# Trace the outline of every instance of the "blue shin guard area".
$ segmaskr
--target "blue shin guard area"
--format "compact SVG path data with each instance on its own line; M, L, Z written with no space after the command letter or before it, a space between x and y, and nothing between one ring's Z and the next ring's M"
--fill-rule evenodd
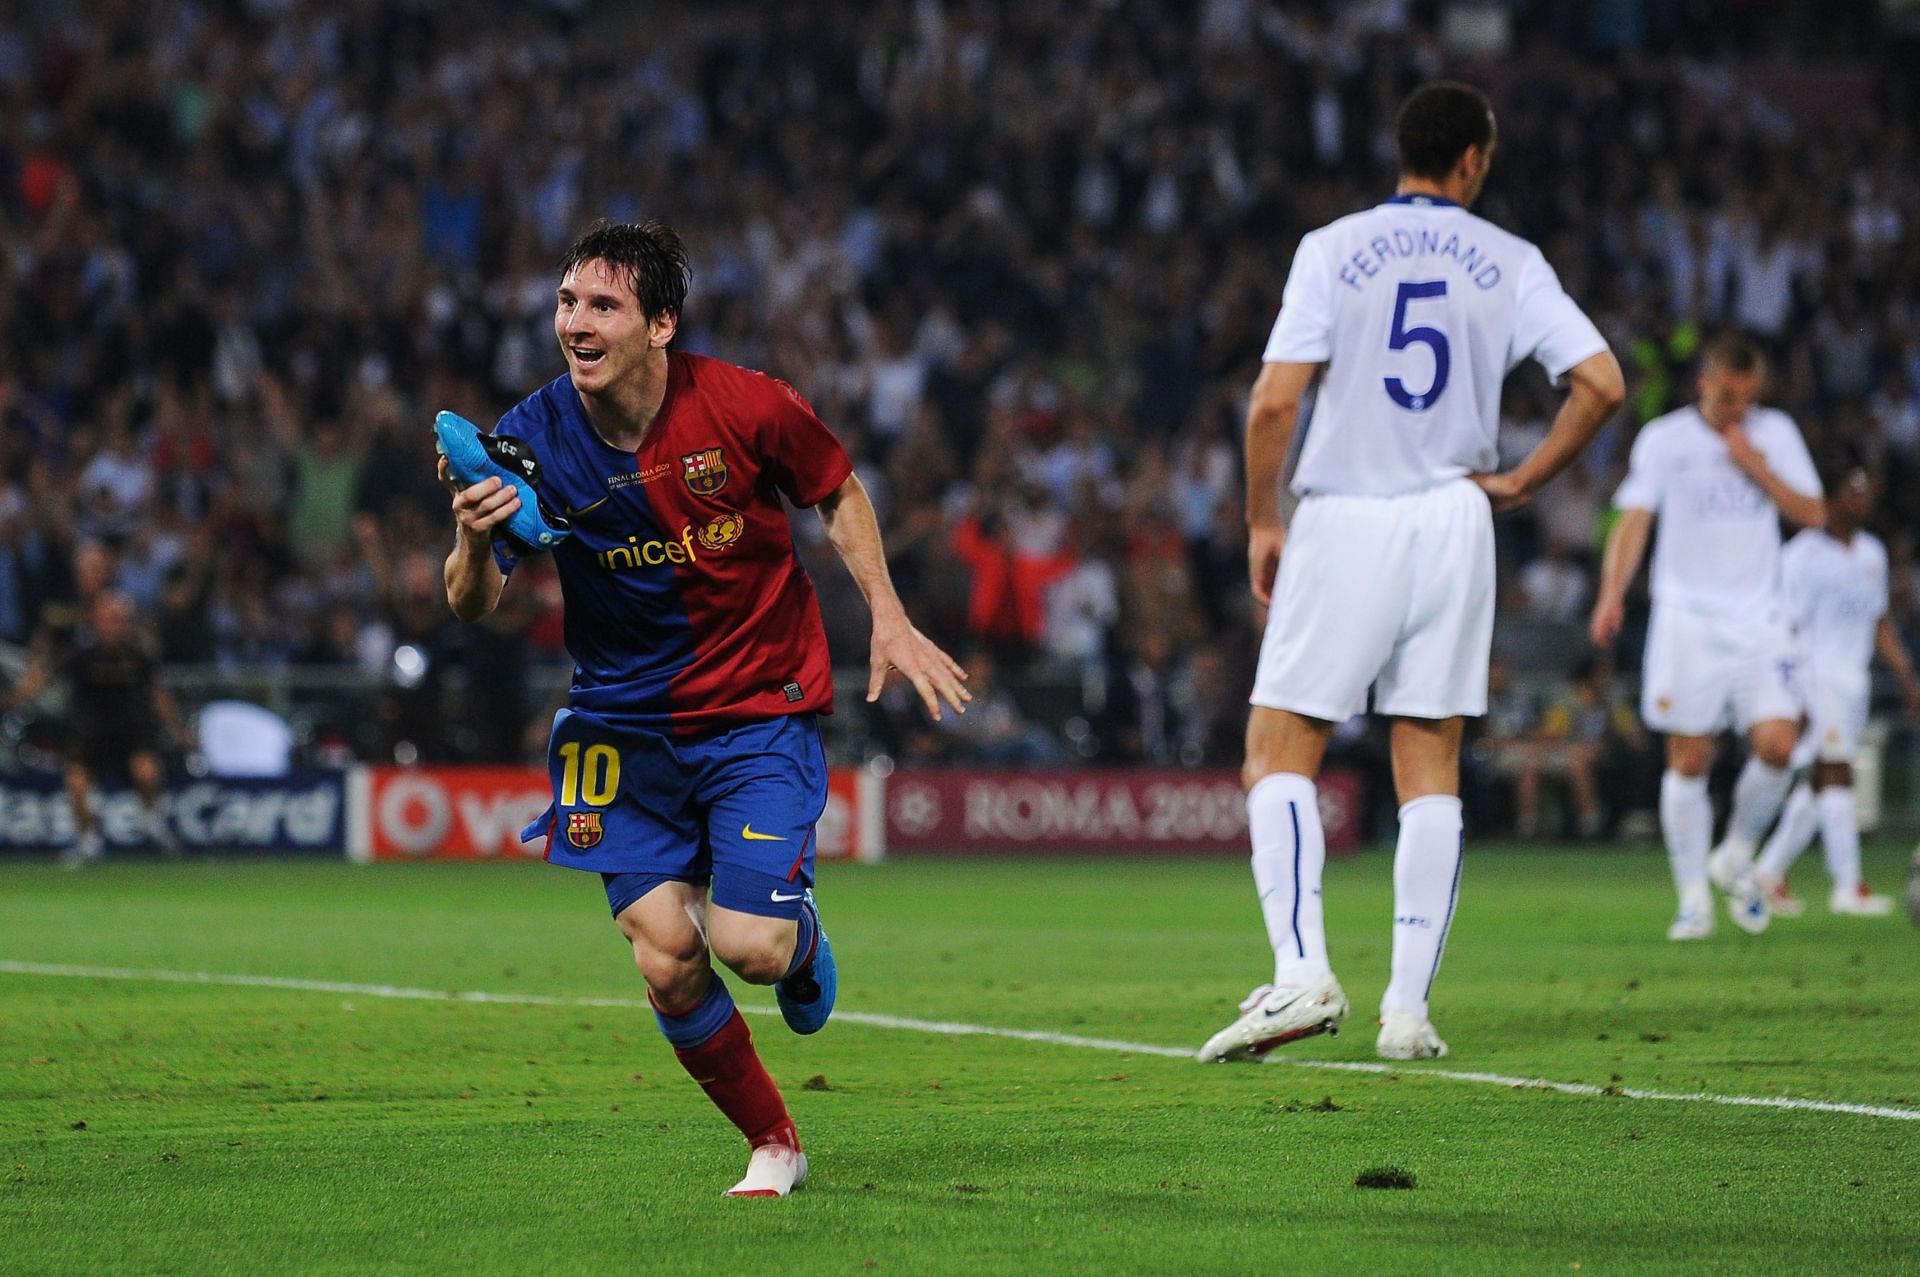
M817 910L810 902L804 902L796 920L797 931L794 953L784 978L790 977L810 964L815 955L815 942L821 933Z
M668 1015L655 1007L655 1016L661 1032L676 1049L689 1050L703 1045L730 1021L735 1011L735 1004L723 980L715 973L701 1002L688 1012L678 1015Z

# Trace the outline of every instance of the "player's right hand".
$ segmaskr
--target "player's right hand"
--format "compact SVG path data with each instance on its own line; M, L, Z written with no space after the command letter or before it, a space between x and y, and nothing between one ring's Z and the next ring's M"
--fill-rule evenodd
M942 698L957 712L964 715L973 696L964 685L968 675L958 662L906 620L903 612L897 618L875 621L871 638L870 679L866 700L871 704L879 699L889 672L899 672L913 684L933 722L942 720L941 703Z
M1287 531L1284 525L1253 525L1249 531L1249 565L1251 589L1255 599L1261 606L1270 606L1272 592Z
M1596 602L1590 620L1589 634L1595 644L1603 648L1610 647L1624 624L1625 610L1623 602L1603 598Z
M447 459L443 456L438 459L438 474L440 481L452 493L452 508L460 533L471 542L487 544L495 539L496 530L518 510L521 504L517 489L504 483L499 477L491 477L462 489L452 477Z

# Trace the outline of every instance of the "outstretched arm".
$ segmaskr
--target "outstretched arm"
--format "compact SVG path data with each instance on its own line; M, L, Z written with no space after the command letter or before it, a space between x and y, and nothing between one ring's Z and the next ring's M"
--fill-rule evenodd
M1508 472L1474 476L1474 480L1486 491L1496 513L1504 513L1521 508L1588 445L1600 428L1624 401L1625 389L1621 368L1611 350L1603 350L1568 370L1569 392L1544 440L1522 461Z
M1608 538L1603 556L1602 577L1590 622L1590 636L1598 646L1607 647L1613 642L1624 622L1626 593L1638 571L1646 550L1654 518L1652 510L1627 509L1622 511Z
M1250 401L1245 443L1247 479L1246 513L1249 532L1249 567L1251 588L1257 603L1268 605L1287 531L1279 516L1281 476L1297 428L1301 399L1321 365L1313 363L1265 362L1255 384Z
M972 697L963 685L966 675L957 662L912 625L892 583L872 502L857 476L851 475L817 505L829 539L865 597L872 616L871 671L866 701L877 701L889 671L897 670L914 685L933 720L941 720L941 699L961 714Z

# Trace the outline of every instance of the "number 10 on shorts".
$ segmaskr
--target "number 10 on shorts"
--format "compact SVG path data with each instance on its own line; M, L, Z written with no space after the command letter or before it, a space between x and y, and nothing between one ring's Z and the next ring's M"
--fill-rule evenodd
M584 747L577 740L560 743L556 750L562 760L561 786L559 801L560 807L574 807L583 799L587 806L604 807L612 802L619 788L620 772L620 756L611 745L599 744Z

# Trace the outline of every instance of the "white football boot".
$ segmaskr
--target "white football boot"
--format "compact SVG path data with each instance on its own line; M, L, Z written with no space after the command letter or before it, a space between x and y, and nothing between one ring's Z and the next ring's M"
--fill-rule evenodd
M1667 931L1667 938L1671 941L1690 941L1707 939L1715 932L1711 897L1702 887L1697 894L1690 893L1682 897L1676 916Z
M1331 972L1298 986L1263 985L1255 990L1240 1004L1241 1017L1209 1039L1196 1055L1201 1062L1226 1062L1257 1059L1285 1043L1323 1033L1337 1036L1340 1023L1349 1010L1348 999Z
M1767 897L1757 882L1751 868L1743 865L1726 889L1726 905L1729 916L1736 926L1750 934L1758 934L1765 931L1770 924L1771 913Z
M1448 1054L1448 1046L1438 1035L1428 1019L1412 1011L1392 1010L1384 1013L1376 1045L1377 1054L1385 1060L1413 1060L1442 1058Z
M726 1196L738 1198L784 1197L803 1185L807 1174L807 1160L804 1153L785 1144L769 1143L753 1149L747 1171L742 1180L727 1191Z
M1771 915L1779 917L1799 917L1804 913L1806 906L1805 900L1793 893L1785 880L1778 880L1756 869L1754 876L1755 882L1765 896Z
M1837 915L1864 917L1883 917L1892 914L1894 903L1891 898L1873 892L1863 880L1851 893L1837 890L1832 893L1829 900L1829 911Z
M1724 892L1731 892L1740 876L1751 869L1752 857L1751 849L1736 844L1735 840L1728 836L1709 855L1707 863L1708 876L1713 885Z

